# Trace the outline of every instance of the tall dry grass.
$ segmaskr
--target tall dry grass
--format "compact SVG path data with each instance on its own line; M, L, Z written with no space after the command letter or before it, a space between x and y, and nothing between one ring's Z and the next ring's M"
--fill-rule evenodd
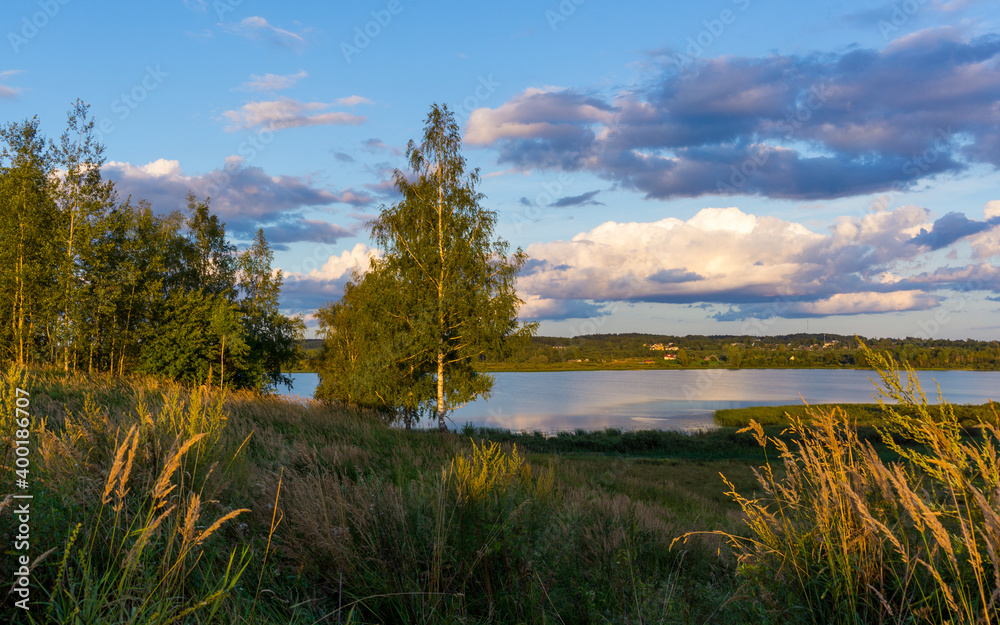
M628 458L524 456L521 447L429 432L407 432L386 427L376 416L313 402L296 403L252 394L180 387L150 378L63 377L32 373L33 492L39 516L31 518L37 544L58 550L33 571L36 622L117 623L283 623L351 622L700 623L716 615L719 580L730 581L729 567L712 554L670 552L669 538L703 520L708 501L697 502L682 525L663 497L669 490L649 483L648 475L672 475L669 467L631 462ZM0 533L9 533L9 515L0 514ZM9 560L0 559L0 575L7 575ZM0 623L10 613L0 603Z
M77 395L58 410L52 410L51 378L34 378L22 369L13 369L0 379L0 399L4 399L4 422L8 416L5 399L19 387L30 391L31 461L28 492L32 493L32 545L58 544L50 550L62 553L58 561L34 571L33 610L25 615L31 622L86 623L123 623L230 622L218 614L250 560L250 550L244 546L219 548L218 532L248 510L228 509L214 498L224 487L225 477L218 475L220 434L225 424L223 397L209 398L207 392L136 381L131 387L101 378L59 380L58 391ZM4 436L5 448L12 441ZM4 478L10 477L5 463Z
M790 417L791 444L767 435L755 421L746 429L754 433L760 445L777 451L777 458L757 470L760 492L748 497L731 488L729 494L743 509L749 536L726 535L739 558L741 571L767 608L808 623L941 623L991 625L1000 622L1000 467L997 456L1000 434L996 422L982 424L973 433L962 429L952 408L942 399L936 407L929 405L913 370L861 346L882 380L878 396L889 424L879 430L885 442L901 459L886 463L870 443L859 440L855 429L840 410L809 410L810 425L797 416Z

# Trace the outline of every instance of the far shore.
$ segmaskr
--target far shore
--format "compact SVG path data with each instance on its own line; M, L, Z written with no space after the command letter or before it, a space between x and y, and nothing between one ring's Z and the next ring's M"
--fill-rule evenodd
M628 371L676 371L699 370L861 370L873 371L870 366L801 366L777 367L771 366L749 367L731 367L718 364L710 365L694 364L684 367L677 365L644 364L624 362L594 362L592 363L510 364L488 364L479 370L482 373L515 372ZM914 367L915 371L995 371L998 369L975 369L963 367ZM282 372L287 374L310 373L320 373L316 369L302 368Z

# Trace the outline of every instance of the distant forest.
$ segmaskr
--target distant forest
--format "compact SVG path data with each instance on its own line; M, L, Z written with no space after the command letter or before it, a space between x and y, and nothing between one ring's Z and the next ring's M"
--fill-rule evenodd
M594 362L622 360L645 364L650 360L658 366L724 366L750 368L793 367L867 367L858 343L858 338L875 350L891 354L896 360L905 361L917 368L1000 369L1000 342L929 340L917 338L895 339L873 339L843 335L817 333L759 337L742 335L684 336L633 334L593 335L573 338L535 337L531 346L505 362L520 365L572 362L576 360Z
M210 210L209 200L187 195L187 213L156 214L148 201L118 197L112 182L102 178L103 147L95 141L86 105L77 101L70 111L67 128L58 143L41 136L38 118L5 125L0 133L0 363L56 368L66 372L146 373L191 383L266 390L288 380L281 370L298 362L296 340L301 336L302 324L277 312L282 273L271 271L273 255L261 230L243 252L226 238L225 224Z
M669 368L690 367L776 368L841 367L868 367L858 344L858 338L870 347L920 369L967 369L990 370L1000 369L1000 341L926 339L909 337L904 339L870 338L821 333L755 337L743 335L683 336L630 333L577 336L573 338L534 336L529 345L504 361L483 363L489 369L542 370L574 368L643 367ZM310 370L312 361L320 356L321 339L302 341L305 358L301 366Z

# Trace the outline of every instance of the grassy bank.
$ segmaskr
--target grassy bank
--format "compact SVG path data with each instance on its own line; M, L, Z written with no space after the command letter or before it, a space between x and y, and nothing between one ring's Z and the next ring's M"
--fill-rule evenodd
M38 374L24 378L13 372L4 383L5 409L16 406L16 387L28 390L32 450L28 490L33 495L31 525L31 612L19 611L13 594L3 598L2 616L22 621L95 623L538 622L743 622L747 606L728 601L738 590L734 563L715 536L671 550L672 538L710 525L739 532L738 507L724 495L719 469L749 486L754 478L747 464L725 460L698 462L536 452L483 438L393 429L364 413L251 395L184 389L150 379L62 378ZM0 517L0 532L11 541L18 530L10 501ZM0 575L13 580L17 559L9 552L0 562ZM3 463L3 483L13 484L14 454L8 453ZM16 434L10 409L3 423L8 452ZM712 496L704 493L706 479L716 483Z
M3 622L130 623L920 623L994 623L1000 590L998 554L1000 536L997 429L967 436L955 416L914 404L912 413L889 410L882 418L895 435L884 442L875 428L854 428L839 409L813 410L789 426L729 428L693 435L664 432L581 432L553 437L471 429L452 434L391 429L366 412L209 389L186 389L150 379L73 378L11 370L0 385L3 483L26 478L30 503L30 613L16 607L17 593L1 600ZM13 546L24 522L12 513L17 502L7 498L0 513L0 533ZM19 476L16 450L27 429L31 473ZM0 575L17 580L17 546L0 557Z
M752 420L764 426L788 426L794 418L810 421L810 412L827 412L831 410L839 410L849 422L859 426L885 426L888 421L886 408L877 404L820 404L812 406L797 404L796 405L764 406L716 410L714 417L716 423L724 427L743 428L749 426ZM992 406L988 403L981 405L953 405L954 415L963 428L971 429L980 424L995 422ZM915 406L902 406L894 409L901 414L913 418L919 415L919 408Z

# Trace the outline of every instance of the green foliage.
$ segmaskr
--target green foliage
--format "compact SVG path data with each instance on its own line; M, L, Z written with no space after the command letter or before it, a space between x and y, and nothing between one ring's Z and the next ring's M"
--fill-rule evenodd
M399 318L385 313L398 308L393 305L399 293L395 283L387 278L386 272L370 272L363 276L354 270L351 281L345 284L343 299L318 311L321 333L326 337L322 353L320 384L316 391L316 399L336 401L378 412L389 422L403 422L408 429L430 410L430 398L433 394L433 380L425 363L420 371L416 359L403 357L411 340Z
M52 197L51 173L53 166L52 158L39 131L37 117L20 123L7 124L0 132L3 145L0 155L0 286L0 349L0 357L23 366L44 357L44 341L52 337L58 304L58 266L60 253L52 234L58 231L60 216Z
M202 383L226 385L226 368L227 360L231 371L241 369L248 348L242 337L238 308L221 295L215 295L199 290L189 293L176 292L170 295L157 312L158 324L145 332L140 371L150 374L158 374L190 383Z
M407 150L410 174L397 170L393 182L404 199L383 209L371 225L372 234L385 256L372 260L370 270L346 289L342 303L329 306L323 315L328 346L320 397L371 406L377 400L390 411L402 414L407 423L418 418L428 405L434 405L439 429L446 430L445 418L451 410L475 398L489 394L494 379L477 371L480 359L505 357L536 330L533 324L518 325L516 314L520 302L513 281L528 257L519 249L508 257L508 243L492 237L498 215L480 206L484 196L475 189L479 181L478 169L466 174L458 126L448 108L433 105L426 121L422 143L409 142ZM326 382L332 376L343 381Z
M299 357L296 340L304 330L304 323L299 319L293 319L280 314L278 301L283 278L280 270L272 273L273 254L264 236L263 230L259 229L252 245L237 258L238 285L243 297L239 302L244 339L247 347L244 366L235 373L235 387L269 390L281 384L291 388L291 378L282 373L282 369L298 361Z
M857 426L886 426L889 416L884 405L874 404L832 404L769 406L759 406L742 408L717 410L714 419L717 424L724 427L747 427L752 420L764 426L790 425L790 417L798 417L808 424L813 409L823 411L838 408L850 424ZM966 430L971 431L979 425L992 421L993 413L990 403L981 405L950 405L960 426ZM894 406L895 411L912 419L921 417L920 407L912 405Z
M587 335L572 337L535 337L504 359L491 359L485 363L486 370L544 370L702 367L779 368L869 368L862 351L855 346L853 336L817 334L801 334L753 337L725 335L709 336L694 335L682 336L624 333ZM996 341L952 340L909 337L902 339L865 340L881 351L921 369L966 369L995 370L1000 368L1000 344ZM670 348L665 350L654 349L658 344ZM676 354L676 360L661 357ZM643 364L651 358L654 364Z
M40 135L38 118L0 128L0 317L0 361L20 364L57 366L65 372L76 371L124 373L139 370L190 382L269 390L288 380L281 370L299 361L295 343L303 328L301 322L282 316L277 308L282 276L271 272L272 254L261 231L242 255L226 237L225 225L211 210L209 201L187 194L188 216L176 212L165 216L156 215L147 201L118 200L113 184L100 176L105 150L96 140L88 106L78 100L71 106L66 130L56 145Z

